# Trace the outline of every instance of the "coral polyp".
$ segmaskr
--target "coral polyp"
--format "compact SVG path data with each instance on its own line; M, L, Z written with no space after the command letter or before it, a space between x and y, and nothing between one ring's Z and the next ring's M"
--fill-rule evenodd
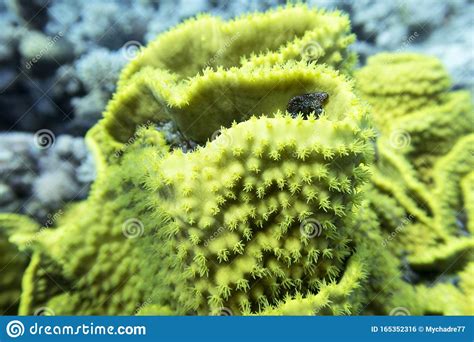
M176 265L170 266L168 278L176 292L176 301L185 308L203 314L227 307L237 313L249 313L262 311L277 303L283 297L300 293L316 293L323 284L333 282L343 273L346 257L351 254L350 238L352 227L346 227L344 219L351 214L361 187L368 177L367 161L370 155L370 130L357 126L357 116L335 121L324 118L318 120L313 116L307 120L278 115L274 118L254 118L223 131L221 136L201 149L188 154L177 152L150 167L157 170L146 183L147 187L156 190L161 208L173 221L158 234L159 239L170 248L176 259Z
M472 221L474 214L470 205L472 190L470 183L472 181L474 136L473 131L474 111L469 94L464 91L449 91L449 77L440 63L431 57L409 54L384 54L374 57L357 75L360 90L364 98L373 105L373 113L380 136L378 140L379 159L373 171L372 182L375 186L374 209L379 214L382 230L386 232L385 243L398 256L404 258L408 272L419 273L416 286L414 290L422 300L415 305L418 314L434 313L441 314L473 314L473 306L464 305L462 298L472 297L472 288L452 285L471 268L474 245ZM440 292L450 293L454 298L451 303L438 298ZM389 108L389 102L404 97L400 107ZM367 80L376 80L381 84L378 88L370 86ZM429 281L421 276L428 272L436 276ZM424 300L437 303L427 307L423 305ZM397 85L393 84L397 76Z
M160 36L138 55L124 70L119 80L117 92L107 108L102 126L108 136L119 143L126 142L133 134L136 125L143 124L147 121L172 120L187 138L203 143L222 126L228 127L233 121L241 122L253 115L269 115L279 109L283 110L291 97L315 90L312 75L305 73L310 70L307 65L313 63L326 64L343 71L349 71L356 56L346 49L354 40L347 17L339 13L330 13L320 10L310 10L304 6L289 6L262 14L252 14L227 22L214 17L204 16L189 20ZM308 51L315 55L310 61L307 56Z

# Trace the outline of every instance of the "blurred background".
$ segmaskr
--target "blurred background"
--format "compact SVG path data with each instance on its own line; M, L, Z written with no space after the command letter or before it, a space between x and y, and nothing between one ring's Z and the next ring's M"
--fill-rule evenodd
M94 162L84 143L83 137L89 128L100 119L102 112L113 93L120 71L138 52L140 48L155 38L157 34L198 13L206 12L228 19L246 12L261 11L287 3L280 0L103 0L99 1L77 0L0 0L0 212L15 212L29 215L45 225L69 202L84 199L95 176ZM344 11L350 16L357 41L352 48L359 53L359 63L363 66L367 57L380 51L414 51L434 55L441 59L451 74L456 88L474 89L474 0L403 0L395 1L373 0L314 0L305 2L311 6Z

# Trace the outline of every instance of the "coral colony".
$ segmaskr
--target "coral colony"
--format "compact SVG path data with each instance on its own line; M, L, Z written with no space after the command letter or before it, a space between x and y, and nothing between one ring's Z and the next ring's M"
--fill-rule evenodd
M411 53L383 53L370 58L366 67L355 69L356 54L347 49L354 40L348 18L342 13L311 9L303 5L290 5L264 13L249 14L228 22L206 14L187 21L162 34L141 50L122 72L116 90L101 119L87 134L87 142L94 154L97 176L87 199L68 206L50 225L42 226L22 215L0 214L1 284L0 309L9 314L32 314L39 308L47 308L58 315L87 314L222 315L343 315L390 314L395 308L406 308L412 315L474 315L473 249L474 213L474 113L468 91L452 91L450 78L438 59ZM172 138L159 128L169 124L176 133Z

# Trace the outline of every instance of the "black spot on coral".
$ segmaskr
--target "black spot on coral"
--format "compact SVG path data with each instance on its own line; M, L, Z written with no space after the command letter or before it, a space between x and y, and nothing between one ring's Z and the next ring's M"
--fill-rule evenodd
M292 97L288 103L287 107L287 111L295 118L300 112L305 119L313 112L317 118L322 113L324 104L325 104L329 97L329 94L325 92L315 92Z

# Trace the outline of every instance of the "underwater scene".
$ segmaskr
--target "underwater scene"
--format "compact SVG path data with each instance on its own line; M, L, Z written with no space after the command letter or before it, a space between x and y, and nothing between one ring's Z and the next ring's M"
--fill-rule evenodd
M470 0L315 0L292 2L277 0L102 0L0 0L0 315L357 315L474 315L474 40L474 2Z

